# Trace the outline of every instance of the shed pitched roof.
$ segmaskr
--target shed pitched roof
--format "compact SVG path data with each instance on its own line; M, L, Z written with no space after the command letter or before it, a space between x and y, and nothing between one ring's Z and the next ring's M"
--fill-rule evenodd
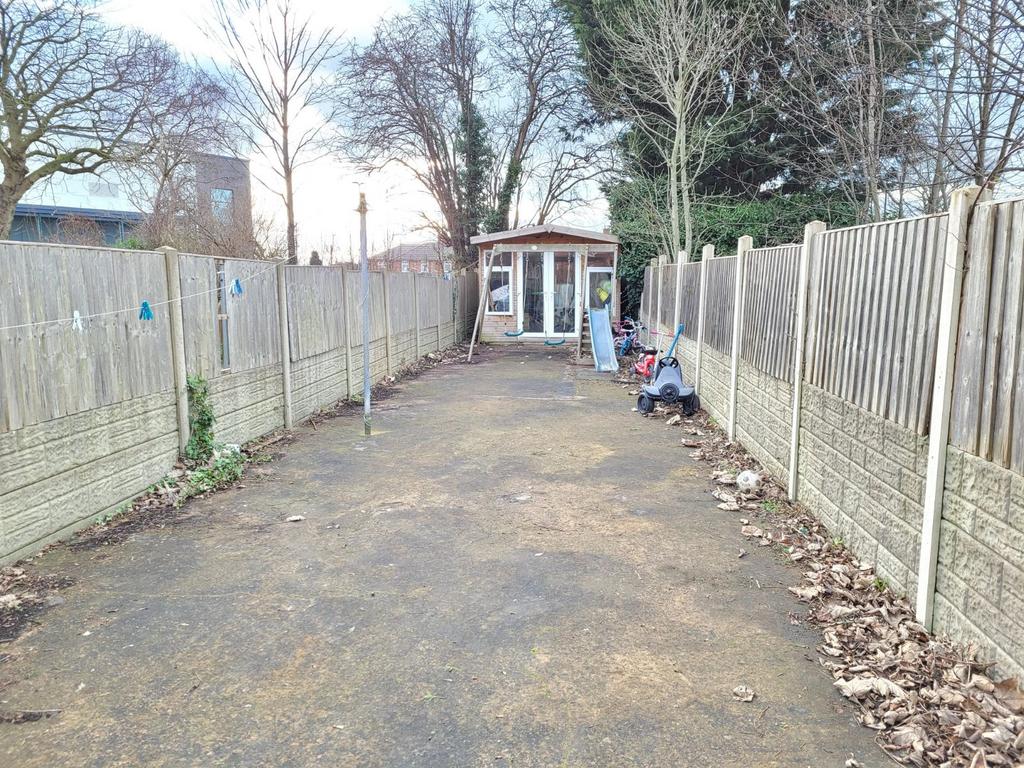
M599 232L552 224L543 224L500 232L491 233L474 236L470 240L471 244L477 245L515 241L525 238L533 238L550 235L573 240L599 243L616 244L620 242L618 237L609 233Z

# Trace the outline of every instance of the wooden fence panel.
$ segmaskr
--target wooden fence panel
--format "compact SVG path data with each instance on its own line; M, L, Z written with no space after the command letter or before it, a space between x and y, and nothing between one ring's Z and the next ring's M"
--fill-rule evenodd
M362 300L361 277L359 270L352 270L346 277L347 294L346 298L347 320L350 325L350 340L355 349L362 344ZM370 342L384 338L386 334L386 326L383 289L383 276L381 272L369 272L370 330Z
M189 374L200 375L209 380L219 375L222 369L217 323L218 289L216 263L212 257L184 254L179 256L179 263L185 347L186 369Z
M1024 314L1024 200L979 203L974 212L968 244L954 378L954 389L949 442L963 450L1024 474L1024 373L1024 347L1022 343Z
M678 265L682 275L680 285L680 313L679 317L680 323L684 326L683 335L692 340L696 340L699 326L699 311L700 275L701 267L700 262L690 262Z
M436 327L438 314L438 299L435 279L428 275L420 275L415 278L419 296L420 330Z
M802 245L785 245L770 248L754 249L745 255L745 292L742 342L739 350L742 358L761 371L788 382L792 380L795 327L797 276Z
M371 342L384 338L387 333L386 311L384 299L383 272L370 272L370 296Z
M726 355L731 355L735 298L736 256L716 258L710 261L707 268L707 285L704 340L706 344Z
M170 332L164 260L162 254L42 244L4 243L0 248L0 327L21 326L0 331L0 431L6 431L172 388L173 382L169 356ZM140 305L145 299L153 309L153 320L139 320ZM76 310L81 316L81 331L71 321Z
M290 266L285 269L288 303L290 358L295 361L343 347L345 342L343 291L339 267L319 266Z
M235 372L260 368L281 362L276 266L271 262L229 259L222 262L227 296L221 299L226 305L228 318L230 370ZM241 282L244 291L239 295L232 295L229 288L237 277Z
M676 279L678 264L667 264L659 268L660 274L660 301L656 306L656 311L659 311L659 321L661 326L674 334L674 321L676 286Z
M389 277L389 306L392 334L403 333L414 329L416 320L415 315L415 308L414 285L415 277L413 273L391 273Z
M809 307L805 376L810 383L925 435L928 428L935 360L938 298L941 288L941 271L947 216L937 215L823 232L810 264Z
M640 299L640 303L637 320L638 323L648 324L653 314L652 306L653 296L655 291L654 278L654 268L648 266L644 268L644 281Z

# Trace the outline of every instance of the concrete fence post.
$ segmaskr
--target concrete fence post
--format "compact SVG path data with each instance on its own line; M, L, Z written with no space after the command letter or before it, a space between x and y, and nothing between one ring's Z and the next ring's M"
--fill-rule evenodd
M646 324L648 337L647 338L647 344L651 345L654 339L654 335L657 329L653 325L654 308L656 301L655 293L658 284L657 273L660 262L660 256L651 259L650 265L651 269L651 285L650 292L647 303L647 319Z
M970 212L980 196L981 188L974 186L955 190L951 196L942 267L942 286L939 301L935 367L927 458L916 606L916 620L930 631L933 621L936 574L950 416L953 391L953 380L966 250L968 241Z
M667 255L659 256L656 271L657 276L656 283L655 310L652 326L657 338L656 346L660 352L662 348L661 310L662 306L662 290L664 266L667 261Z
M385 370L389 376L392 372L392 354L393 350L392 329L390 288L390 271L385 267L382 273L383 291L383 304L385 320Z
M700 391L701 373L703 357L707 287L707 278L709 263L715 256L715 247L711 244L703 245L700 269L699 296L698 301L698 321L694 383L694 388L699 396Z
M802 245L798 265L793 365L790 457L787 494L790 501L797 501L799 477L799 440L801 420L803 374L806 337L809 267L813 256L820 248L820 238L815 237L826 230L826 223L816 220L805 225Z
M443 348L442 339L442 289L443 278L439 277L432 277L435 283L436 303L437 307L436 311L437 333L437 351L439 352Z
M745 235L738 240L735 269L734 290L734 313L732 343L732 354L729 399L728 420L728 441L735 441L736 423L738 376L743 325L743 306L745 294L745 254L753 247L752 237Z
M190 425L188 405L187 374L185 351L183 313L180 274L180 259L178 251L172 247L164 246L156 250L164 254L166 275L171 342L171 353L179 442L179 451L183 454L190 438Z
M292 418L292 402L289 329L286 273L286 264L282 261L276 266L280 350L282 365L283 411L284 425L286 429L291 429L293 425Z
M413 302L415 321L414 320L415 340L415 357L418 361L422 355L421 351L420 336L421 331L420 320L420 307L419 296L418 277L416 273L412 273L413 279Z

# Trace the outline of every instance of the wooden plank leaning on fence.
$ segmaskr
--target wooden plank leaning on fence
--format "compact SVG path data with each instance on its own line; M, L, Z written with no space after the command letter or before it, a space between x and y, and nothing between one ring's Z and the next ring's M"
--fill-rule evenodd
M487 260L478 307L472 333L470 346L467 357L467 362L471 362L474 349L478 333L481 329L482 320L486 303L489 296L489 280L492 269L494 257L498 252L499 247L495 246Z

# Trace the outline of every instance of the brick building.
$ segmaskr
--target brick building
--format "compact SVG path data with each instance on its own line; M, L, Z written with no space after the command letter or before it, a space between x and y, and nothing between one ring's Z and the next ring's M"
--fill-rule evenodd
M131 236L133 230L148 214L139 204L138 196L127 192L131 184L112 166L97 174L58 175L47 183L38 185L29 191L16 208L10 239L20 241L83 243L76 236L87 234L100 238L106 245L112 245ZM191 164L198 213L211 216L222 222L235 224L240 232L252 232L251 188L248 159L200 153ZM74 222L80 231L68 226L68 222Z
M439 275L452 273L452 249L435 241L399 244L375 253L369 257L369 269L374 270L385 270L397 272L415 272Z

